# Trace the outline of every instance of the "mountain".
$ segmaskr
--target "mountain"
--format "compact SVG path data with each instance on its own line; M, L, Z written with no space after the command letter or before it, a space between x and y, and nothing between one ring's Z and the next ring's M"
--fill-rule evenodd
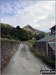
M22 28L25 30L30 31L37 34L47 34L45 32L38 30L34 28L29 25L26 26Z

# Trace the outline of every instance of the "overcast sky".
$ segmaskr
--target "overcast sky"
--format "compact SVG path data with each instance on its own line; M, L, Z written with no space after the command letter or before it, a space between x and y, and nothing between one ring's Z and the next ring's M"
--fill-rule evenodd
M55 23L55 1L53 0L44 0L42 1L40 0L41 1L37 0L33 1L35 0L0 0L0 6L1 12L0 13L1 21L0 22L10 24L13 26L15 26L20 25L18 26L23 27L29 24L30 25L35 28L43 31L48 32L50 27L52 27Z

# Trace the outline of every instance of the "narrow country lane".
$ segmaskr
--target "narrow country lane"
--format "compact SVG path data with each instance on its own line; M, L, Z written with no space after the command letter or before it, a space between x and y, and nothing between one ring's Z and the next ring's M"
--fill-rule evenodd
M29 47L25 44L21 43L23 44L20 44L20 46L18 50L16 52L12 57L10 61L4 70L3 69L2 75L41 75L40 72L40 70L41 68L46 69L51 69L42 62L41 61L41 60L37 58L29 51Z

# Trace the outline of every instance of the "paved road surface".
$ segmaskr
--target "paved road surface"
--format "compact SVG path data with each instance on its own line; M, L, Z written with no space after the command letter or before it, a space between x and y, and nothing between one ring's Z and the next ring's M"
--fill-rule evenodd
M12 57L10 61L4 70L3 69L2 75L41 75L40 72L40 70L41 68L46 69L50 69L50 68L46 66L42 61L41 63L41 60L37 58L29 51L29 47L26 45L22 43L22 45L21 43L19 48L16 52Z

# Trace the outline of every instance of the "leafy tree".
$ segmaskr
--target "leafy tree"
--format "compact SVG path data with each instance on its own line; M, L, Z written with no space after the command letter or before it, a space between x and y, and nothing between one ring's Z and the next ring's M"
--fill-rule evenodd
M45 37L45 35L43 34L37 34L39 35L35 34L34 33L34 37L37 41L38 40Z
M45 35L43 34L38 34L38 35L40 39L45 37Z

